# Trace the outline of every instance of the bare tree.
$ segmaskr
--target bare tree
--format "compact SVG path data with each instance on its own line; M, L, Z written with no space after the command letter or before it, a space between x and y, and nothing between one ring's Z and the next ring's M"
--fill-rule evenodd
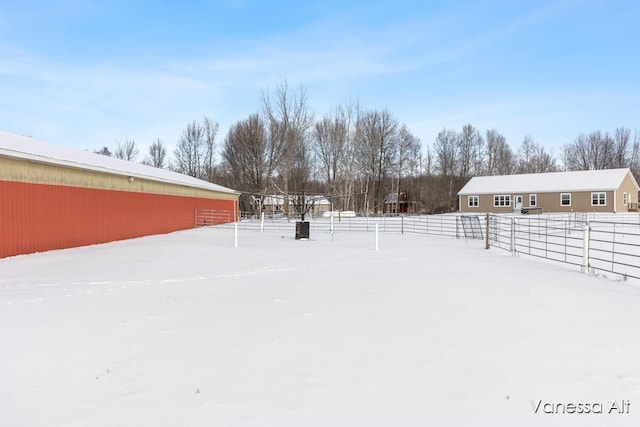
M433 175L435 166L433 151L429 145L427 145L426 150L426 154L421 157L420 172L422 174L429 176Z
M373 189L369 193L368 202L373 205L374 212L380 212L385 197L383 185L391 172L391 168L396 161L399 123L387 109L383 110L372 110L365 113L358 120L357 156L361 164L367 183L371 182Z
M312 132L312 140L323 172L323 176L327 184L332 191L335 187L335 182L339 177L340 169L339 167L344 148L347 143L348 134L349 130L347 121L342 116L338 110L331 115L327 114L323 118L314 125Z
M459 146L458 142L459 136L454 130L448 129L443 129L437 136L434 145L437 166L436 169L443 177L450 177L455 175L457 170L456 166L458 157Z
M188 124L177 144L174 153L174 160L173 169L178 172L194 177L202 179L206 178L203 163L206 154L205 139L205 128L194 120L192 123Z
M631 147L630 152L629 159L629 163L628 165L631 171L637 180L640 180L640 135L637 130L634 134L634 140Z
M310 110L307 96L305 91L302 87L297 94L293 94L289 91L287 82L285 81L277 86L274 100L268 93L263 93L263 109L269 125L269 136L276 141L274 145L276 152L282 153L283 161L279 162L279 170L281 175L284 192L289 193L303 190L309 171L303 172L303 169L309 167L308 156L308 141L307 134L313 123L313 115ZM284 210L288 215L289 209L288 198L285 197Z
M212 182L214 181L215 164L215 160L214 156L215 152L215 141L219 128L219 123L209 118L205 117L203 125L204 131L204 143L205 147L203 161L203 169L204 177L207 181Z
M126 140L123 142L118 142L117 147L114 154L114 157L125 160L130 161L135 161L135 160L139 153L139 150L133 140Z
M484 141L479 131L470 124L466 124L463 128L457 139L459 145L458 154L459 158L457 163L458 169L458 176L461 182L465 182L474 175L481 174L484 154Z
M290 184L288 188L292 189L294 192L305 191L306 183L311 179L312 163L312 150L308 148L310 144L308 141L308 132L304 131L302 134L295 137L296 143L291 146L291 161L289 174Z
M396 185L397 194L396 199L398 204L396 212L399 212L399 208L401 189L401 182L403 175L409 178L413 178L417 177L420 163L421 153L421 146L420 139L411 133L404 123L398 132L397 145L397 187ZM414 180L410 179L404 186L406 187Z
M580 134L574 140L573 144L565 145L563 154L565 167L570 170L583 170L606 169L613 163L614 153L614 141L608 133L603 134L600 130L585 134Z
M340 204L342 209L347 209L352 199L353 187L357 174L355 166L355 128L354 124L357 119L358 107L353 105L348 105L344 107L339 107L324 116L322 120L317 121L311 133L313 144L318 162L329 193L338 197L333 199L335 203Z
M448 210L454 206L455 200L454 193L458 191L454 187L457 180L457 166L459 147L459 137L458 133L450 129L444 129L437 134L434 147L436 162L436 170L440 175L443 182L438 184L439 188L438 195L436 196L439 200L437 204L442 206Z
M497 130L491 129L486 132L486 149L487 153L486 160L486 166L485 171L487 175L508 175L514 173L515 169L515 156L509 145L507 144L504 136L500 134Z
M160 139L156 139L149 147L148 154L143 163L157 168L164 168L165 166L167 153L166 148L164 144Z
M611 168L622 168L630 166L632 154L631 131L627 128L617 127L613 136L613 151Z
M546 151L544 147L534 142L531 136L526 136L518 150L518 164L517 173L540 173L557 171L558 169L555 158L552 153Z
M223 168L226 174L230 175L234 186L239 190L251 192L264 192L276 168L276 160L275 153L270 144L267 132L267 128L262 118L257 114L253 114L246 119L238 122L230 128L225 139L221 155Z
M632 143L631 138L631 130L620 127L615 130L613 136L606 132L604 133L599 130L577 136L572 143L564 146L563 155L565 167L570 170L587 170L632 167L637 161L638 144L637 135Z

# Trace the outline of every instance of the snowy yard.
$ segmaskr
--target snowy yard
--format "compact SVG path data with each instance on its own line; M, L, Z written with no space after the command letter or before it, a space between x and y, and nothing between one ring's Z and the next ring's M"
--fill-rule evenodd
M375 251L373 232L313 232L309 241L295 241L292 228L264 232L240 230L238 249L233 247L233 228L204 228L89 247L0 259L0 424L4 426L479 426L640 426L640 284L584 275L572 266L525 257L511 257L505 250L484 250L484 242L413 234L381 233L379 251ZM573 405L591 413L549 413L549 408L571 410Z

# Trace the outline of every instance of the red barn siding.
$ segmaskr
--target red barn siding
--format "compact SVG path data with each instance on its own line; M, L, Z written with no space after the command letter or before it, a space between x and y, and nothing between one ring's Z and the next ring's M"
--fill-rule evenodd
M22 254L94 244L148 235L165 233L194 227L194 213L196 209L211 209L237 212L236 201L121 191L107 190L7 181L0 181L0 258Z

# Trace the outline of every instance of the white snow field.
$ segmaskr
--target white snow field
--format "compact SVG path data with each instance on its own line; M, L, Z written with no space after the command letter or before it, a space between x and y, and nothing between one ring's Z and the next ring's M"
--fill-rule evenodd
M290 229L267 231L240 230L237 249L231 227L203 228L95 246L0 259L0 425L5 426L608 426L640 426L640 286L634 281L625 282L581 273L573 266L526 257L513 257L501 249L484 250L484 241L381 232L377 252L372 232L312 232L311 240L294 240L294 224Z

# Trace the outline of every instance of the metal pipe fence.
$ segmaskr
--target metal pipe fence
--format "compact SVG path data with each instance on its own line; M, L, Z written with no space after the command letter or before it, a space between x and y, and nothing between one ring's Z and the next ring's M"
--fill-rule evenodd
M453 238L465 237L460 215L416 215L414 216L374 216L339 218L313 218L309 219L311 233L324 232L373 232L377 223L380 233L412 233L426 235L432 235L449 236ZM299 220L299 216L286 217L278 215L260 215L241 213L238 228L248 230L294 230L295 222ZM476 230L481 238L484 234L484 227L480 231ZM233 226L228 223L228 227Z
M620 275L624 278L631 277L640 279L640 224L634 224L619 222L590 221L588 254L589 264L591 269L609 272Z
M614 217L620 221L611 221L611 214L591 214L573 213L569 214L527 216L502 214L465 215L455 214L395 216L373 216L342 218L326 218L318 217L309 219L311 235L321 233L374 232L377 224L379 233L390 233L447 236L453 238L486 238L488 224L488 246L508 251L513 255L526 255L578 266L586 272L609 272L624 278L640 278L640 218L635 215L618 215ZM261 231L267 230L290 231L293 237L297 217L287 218L278 213L267 215L241 212L237 225L239 229ZM229 212L196 213L196 226L219 224L223 227L235 227Z
M586 272L609 272L620 276L625 279L630 277L640 279L640 222L632 222L633 217L628 215L623 217L626 221L615 222L587 220L588 216L584 215L564 218L560 217L524 217L492 214L490 218L490 238L491 246L510 251L513 255L523 254L579 266Z

